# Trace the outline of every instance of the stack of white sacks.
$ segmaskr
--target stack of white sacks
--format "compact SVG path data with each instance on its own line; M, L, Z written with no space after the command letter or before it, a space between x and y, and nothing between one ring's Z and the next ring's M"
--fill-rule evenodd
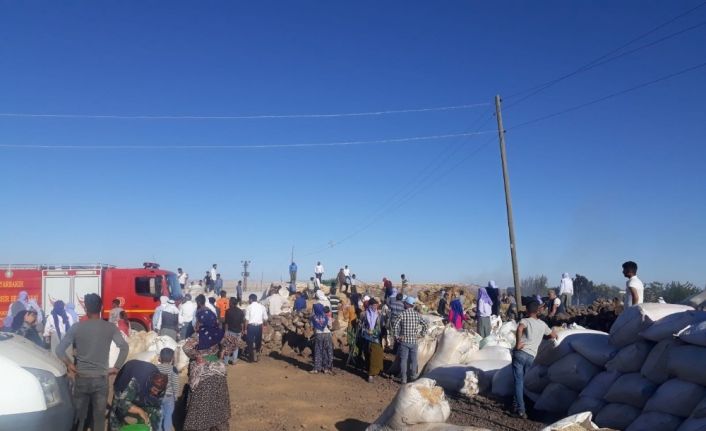
M581 329L560 331L557 340L547 340L542 343L534 363L525 377L525 394L535 401L535 409L570 415L587 411L592 412L597 426L620 430L685 431L706 430L706 372L703 367L706 362L706 312L694 311L692 307L682 305L647 303L626 309L613 324L610 333Z
M449 326L440 331L437 326L433 334L420 340L418 356L418 367L423 377L435 380L438 386L449 392L461 393L469 396L481 393L492 393L499 396L508 396L513 393L514 383L511 366L511 349L515 344L516 323L512 322L501 323L500 319L494 319L492 334L483 339L473 331L459 331ZM435 349L429 347L431 343L430 338L435 340Z
M182 348L184 341L177 342L168 336L158 336L156 332L132 331L130 337L125 337L129 345L129 350L127 360L136 359L156 364L159 359L159 352L164 348L170 348L175 351L174 365L180 373L188 366L189 359L184 353ZM111 342L111 346L109 358L109 363L112 368L117 360L119 350L114 342Z

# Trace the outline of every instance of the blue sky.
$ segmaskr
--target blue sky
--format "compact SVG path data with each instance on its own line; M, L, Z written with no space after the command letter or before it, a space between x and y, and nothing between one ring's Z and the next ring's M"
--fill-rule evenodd
M622 285L621 262L637 260L643 280L688 280L704 285L706 185L705 68L588 107L513 130L514 125L607 95L706 61L706 27L702 27L570 78L511 108L512 95L572 71L701 2L562 2L365 2L75 2L36 2L4 2L0 7L0 113L127 115L233 115L347 113L489 103L477 108L361 117L229 120L187 120L0 117L0 145L144 146L279 145L386 139L494 130L492 98L503 94L520 271L523 276L545 273L555 285L561 272L580 273L598 281ZM354 146L253 149L68 149L0 148L3 166L0 262L109 262L128 267L153 258L169 269L181 266L195 276L217 261L226 279L237 276L241 259L252 259L252 275L271 280L285 275L292 244L301 272L311 272L316 259L324 263L329 274L346 263L366 282L406 272L412 281L512 282L497 135L492 135ZM706 6L674 22L636 44L632 48L706 20Z

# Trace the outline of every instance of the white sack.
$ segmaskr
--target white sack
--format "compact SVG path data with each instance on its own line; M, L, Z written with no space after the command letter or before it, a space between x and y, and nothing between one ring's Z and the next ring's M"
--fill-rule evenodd
M501 347L506 349L510 349L514 347L511 341L499 336L493 335L492 334L480 340L479 347L481 350L493 347Z
M590 397L579 396L569 408L567 414L572 415L577 414L583 412L590 412L595 415L604 407L606 403L602 399L598 399Z
M516 322L511 320L502 324L498 331L499 334L503 335L512 334L516 334L517 326L518 326Z
M117 345L114 341L111 341L109 353L109 359L108 363L110 368L114 368L118 358L120 350ZM125 334L121 332L122 337L126 341L128 341L128 337L124 335ZM130 352L130 350L128 350L128 355ZM128 345L129 347L129 342Z
M590 334L586 334L579 337L572 337L571 342L571 348L595 365L602 367L617 354L618 348L610 344L609 338L609 334L601 332Z
M437 345L436 351L426 366L426 371L430 371L437 367L446 365L459 364L468 364L471 354L479 349L479 344L480 338L477 334L464 331L459 331L449 325L444 331Z
M418 341L417 360L418 370L424 370L424 368L434 354L436 349L437 343L437 337L428 335L424 337L419 339Z
M603 428L609 428L617 430L624 430L628 428L633 421L639 417L641 413L640 409L636 408L632 406L623 404L612 403L605 406L594 419L594 422L599 426Z
M644 408L644 412L659 412L684 418L690 416L699 402L706 394L706 388L697 384L676 379L671 379L662 384L648 401ZM703 372L701 369L696 372Z
M376 425L383 425L395 430L404 430L407 426L417 424L446 422L450 414L450 406L444 395L443 389L437 386L433 380L425 378L421 378L416 381L402 386L392 401L375 422Z
M676 431L682 422L682 418L667 414L658 412L647 412L641 414L627 429L626 431L643 431L647 430L652 431Z
M541 365L533 365L524 376L524 387L532 391L541 393L547 385L551 382L548 375L548 367Z
M444 332L445 326L443 322L443 318L440 316L432 314L421 314L422 318L426 321L427 325L427 335L437 337Z
M437 367L430 371L425 373L422 377L434 380L438 386L451 393L458 393L469 392L469 388L466 387L466 373L472 370L471 368L465 365L449 365L445 366Z
M691 416L694 418L706 418L706 397L699 402L693 410Z
M604 400L610 403L616 403L627 404L642 409L645 405L647 401L654 393L657 388L655 384L645 378L639 373L629 373L618 378L605 395Z
M667 370L670 376L675 376L683 380L706 386L706 372L704 372L704 364L706 364L706 348L692 345L685 345L672 348L668 354Z
M481 360L479 361L472 361L469 365L469 370L475 372L478 378L479 392L483 393L491 391L493 378L496 372L506 367L511 366L511 361L499 360Z
M678 337L683 341L690 344L702 346L706 346L706 322L702 322L697 324L691 325L686 327L678 333Z
M667 339L659 342L657 345L653 347L646 359L640 371L643 376L658 384L661 384L667 381L670 377L667 371L667 365L669 357L669 352L676 347L683 344L677 340Z
M542 429L542 431L557 431L568 430L577 431L578 429L591 430L598 430L599 428L592 421L592 414L589 412L582 412L584 413L574 414L550 425Z
M169 336L159 336L154 339L155 351L159 354L163 348L169 348L175 351L177 347L177 343L174 339Z
M539 398L536 402L534 408L537 410L560 413L565 413L577 398L578 397L578 393L558 383L550 383L544 390Z
M501 397L511 397L514 393L514 376L511 363L500 369L493 375L492 382L492 394Z
M499 346L490 346L474 352L470 356L470 361L487 360L497 360L512 361L512 355L510 349Z
M421 424L410 426L405 428L405 431L491 431L485 428L481 428L470 426L460 426L443 423L431 423L427 424Z
M663 340L672 338L676 334L688 326L697 324L706 321L706 312L702 311L689 310L672 314L661 319L655 322L647 329L640 333L643 338L658 342ZM706 342L706 335L703 340Z
M571 334L571 330L563 330L556 327L557 335L557 339L543 339L538 347L537 354L533 362L535 364L549 366L563 357L573 352L573 350L569 342L563 342L566 337Z
M640 339L639 333L650 327L652 323L656 321L672 314L693 309L692 307L684 305L674 304L644 303L628 307L621 313L613 324L610 330L610 339L612 344L618 347L623 347L636 342Z
M152 331L145 333L144 337L144 341L146 346L146 351L152 351L156 352L157 347L156 342L158 335L156 332Z
M644 340L622 347L614 357L604 365L607 370L614 370L623 373L631 373L640 371L653 346L653 343Z
M177 343L177 348L175 352L175 365L176 369L180 372L189 365L190 360L183 350L183 346L187 340L183 340Z
M549 367L548 374L550 380L555 383L559 383L575 391L581 391L600 370L599 368L577 353L572 353L567 355Z
M604 371L593 377L589 383L580 393L580 397L588 397L598 399L603 399L605 395L613 384L621 375L618 371Z
M692 418L685 420L677 430L678 431L706 431L706 418Z

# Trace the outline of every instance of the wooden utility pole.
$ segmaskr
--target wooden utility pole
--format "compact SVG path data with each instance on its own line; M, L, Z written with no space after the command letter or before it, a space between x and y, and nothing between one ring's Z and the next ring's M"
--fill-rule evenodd
M521 289L519 271L517 262L513 215L511 199L510 184L507 162L505 139L505 131L503 125L501 109L501 99L500 95L496 95L495 99L497 123L502 166L506 204L509 235L511 256L512 262L513 278L515 290L515 296L518 310L522 310L521 293Z

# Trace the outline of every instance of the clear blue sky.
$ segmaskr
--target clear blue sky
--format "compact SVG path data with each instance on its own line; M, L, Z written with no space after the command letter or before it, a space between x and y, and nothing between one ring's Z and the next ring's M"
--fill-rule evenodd
M144 115L231 115L345 113L490 103L496 93L508 96L571 71L695 5L701 1L391 2L56 2L3 2L0 8L0 113ZM366 282L406 272L412 281L512 282L497 135L473 137L352 146L256 149L51 149L1 148L3 209L0 218L0 262L104 262L136 266L149 259L199 275L217 261L226 279L237 277L241 258L251 258L253 276L273 280L285 275L292 244L302 273L309 273L320 259L330 275L346 263ZM512 131L513 126L706 61L706 26L563 81L513 108L507 96L505 118L521 275L546 274L554 286L562 272L581 273L597 281L623 284L619 265L628 258L638 262L642 279L705 281L706 144L706 68L603 102ZM167 120L0 117L0 145L187 145L302 144L424 136L494 129L491 105L472 109L345 118L230 120ZM705 6L630 47L634 47L706 20Z

